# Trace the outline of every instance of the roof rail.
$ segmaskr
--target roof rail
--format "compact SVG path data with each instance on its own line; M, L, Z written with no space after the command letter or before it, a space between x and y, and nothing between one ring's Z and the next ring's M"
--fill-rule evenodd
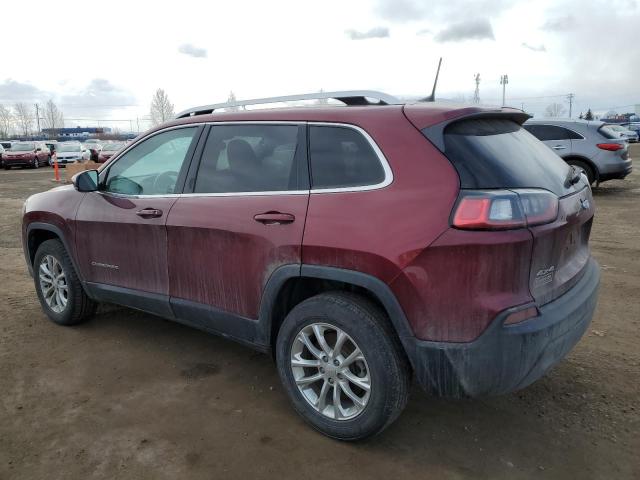
M395 97L381 92L369 90L359 90L355 91L346 91L324 92L265 98L238 101L207 105L192 108L182 111L175 118L182 118L192 116L212 113L218 109L233 107L252 105L276 103L306 100L333 99L340 101L349 106L378 105L396 105L404 103ZM368 99L374 99L378 102L372 102Z

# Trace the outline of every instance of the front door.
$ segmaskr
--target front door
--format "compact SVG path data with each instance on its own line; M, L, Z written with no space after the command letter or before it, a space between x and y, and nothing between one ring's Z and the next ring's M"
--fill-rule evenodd
M284 265L300 265L302 239L309 197L305 126L292 124L236 124L211 126L199 164L194 160L185 191L171 210L167 221L171 304L178 317L191 321L200 314L215 323L216 314L227 312L232 324L234 318L257 319L263 290L273 271ZM233 327L225 324L223 329L233 335ZM205 327L217 328L201 320Z
M76 246L84 279L93 284L113 286L127 289L131 295L144 292L168 296L167 247L166 220L180 190L201 127L193 126L168 130L153 134L128 150L111 164L100 176L101 187L99 191L86 194L79 208L76 219Z

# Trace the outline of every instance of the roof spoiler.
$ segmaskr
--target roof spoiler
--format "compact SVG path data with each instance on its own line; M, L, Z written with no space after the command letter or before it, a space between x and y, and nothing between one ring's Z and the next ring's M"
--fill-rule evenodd
M507 109L486 110L481 112L476 111L472 113L465 113L450 119L422 129L422 133L443 153L445 149L444 140L444 134L447 127L457 122L478 119L506 119L511 120L521 125L532 116L520 110L507 108Z

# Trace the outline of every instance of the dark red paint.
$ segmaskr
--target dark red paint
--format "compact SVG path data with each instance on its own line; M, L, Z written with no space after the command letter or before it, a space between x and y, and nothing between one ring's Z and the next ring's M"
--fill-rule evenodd
M205 304L251 319L257 318L264 286L274 270L284 264L306 264L337 267L370 274L391 286L418 339L466 343L478 337L501 310L556 296L566 283L561 276L575 275L585 264L592 206L577 215L574 204L561 207L566 214L550 225L499 232L458 230L450 227L450 215L459 193L459 178L450 161L423 136L419 129L466 115L494 110L477 107L455 108L449 105L428 105L413 106L297 108L202 115L175 121L169 125L223 121L323 121L358 125L372 136L391 165L394 181L386 188L368 191L254 196L190 196L146 199L120 198L97 192L84 194L67 187L30 197L22 231L33 221L55 223L69 237L71 250L84 280L163 294ZM538 270L547 267L551 257L562 274L556 283L540 291L531 285ZM584 247L565 259L562 251L572 231L562 225L580 222ZM146 217L137 214L144 209L160 210L162 215Z

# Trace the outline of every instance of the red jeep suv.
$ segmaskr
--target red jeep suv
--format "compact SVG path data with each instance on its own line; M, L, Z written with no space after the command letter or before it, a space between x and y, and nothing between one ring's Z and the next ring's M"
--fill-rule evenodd
M31 196L24 205L23 248L42 308L56 324L74 325L94 315L97 302L109 302L138 309L233 339L273 355L284 387L296 411L316 429L333 438L356 441L384 430L401 412L407 401L411 377L431 393L460 397L507 393L528 386L566 356L588 328L596 305L600 271L587 246L595 208L588 180L520 126L529 117L519 110L429 103L404 104L389 95L368 91L318 94L347 104L219 112L223 107L312 98L308 95L197 107L142 135L98 169L77 174L70 185Z

